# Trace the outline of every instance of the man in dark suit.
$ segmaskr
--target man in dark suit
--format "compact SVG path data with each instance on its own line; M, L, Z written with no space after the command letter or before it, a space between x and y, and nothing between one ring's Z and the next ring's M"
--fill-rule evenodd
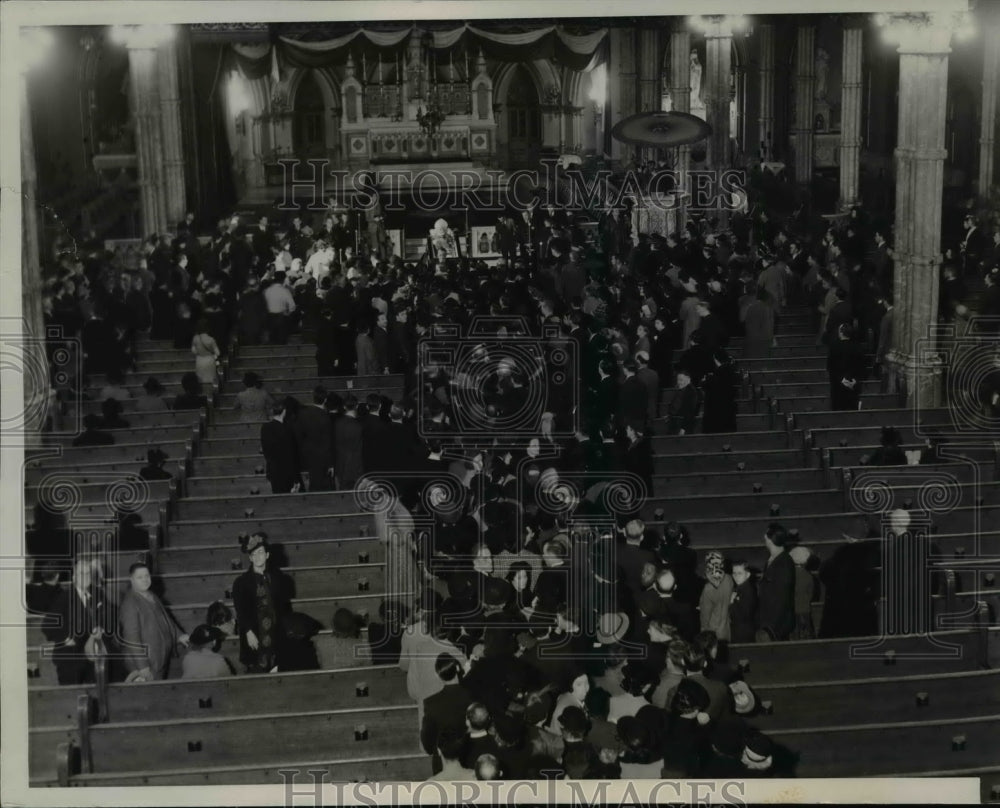
M363 429L358 417L358 403L355 396L349 394L344 400L344 415L335 423L333 440L337 483L340 489L351 489L364 472L363 449Z
M986 245L986 241L983 231L979 228L974 215L970 213L966 215L964 221L965 235L960 245L960 249L963 260L963 267L967 275L978 272L981 258Z
M764 541L770 555L758 585L760 635L757 641L787 639L795 626L795 566L788 552L788 532L781 526L773 522L766 531Z
M423 701L423 716L420 733L421 744L425 752L432 756L432 770L435 775L442 770L442 762L437 752L438 742L443 735L464 735L466 727L466 711L472 702L472 697L459 681L460 663L453 655L445 653L440 653L435 663L435 670L444 685L442 690Z
M649 394L646 386L641 379L636 377L637 365L633 360L624 362L623 369L625 376L618 390L618 401L617 414L621 427L628 423L637 423L641 425L645 423L649 407Z
M388 421L382 417L383 401L377 393L372 393L367 398L367 406L368 412L361 421L362 431L363 459L363 466L365 473L387 470L396 470L395 458L400 447L395 447L388 441L390 432Z
M300 467L309 474L309 492L316 491L332 490L332 482L330 473L334 465L332 425L330 415L325 406L327 391L320 385L313 390L313 404L301 408L294 425L294 432L299 451Z
M272 412L272 420L261 425L261 449L265 459L266 476L272 487L272 493L291 493L296 486L301 487L297 457L295 436L290 426L285 423L286 410L284 402L274 405Z

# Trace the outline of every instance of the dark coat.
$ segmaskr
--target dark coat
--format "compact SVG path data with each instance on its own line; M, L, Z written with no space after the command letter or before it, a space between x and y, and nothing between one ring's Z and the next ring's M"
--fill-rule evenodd
M266 476L275 493L287 493L299 479L297 451L294 433L288 424L273 419L261 425L260 439L262 452L265 458Z
M703 423L702 432L707 433L737 432L737 383L735 369L731 362L720 366L707 375L703 383L704 391Z
M233 581L232 598L240 640L241 660L249 666L258 660L258 652L251 649L247 643L246 634L251 630L261 642L265 632L258 620L257 597L258 577L251 567ZM272 655L276 655L283 640L282 621L290 611L290 601L291 589L289 580L278 570L268 570L264 576L270 588L277 624L270 629Z
M447 734L464 735L466 730L466 710L472 702L472 695L460 684L446 684L443 689L424 700L424 712L420 735L421 744L426 754L435 756L440 736Z
M624 381L619 388L618 397L618 415L623 423L632 423L640 425L646 423L649 406L649 393L646 386L641 379L633 375Z
M759 604L759 625L761 629L766 629L778 640L786 639L795 625L794 595L795 591L795 566L788 552L783 550L768 563L763 572L758 586Z
M363 466L365 473L388 470L398 471L396 459L401 447L393 445L391 437L390 423L375 414L369 414L362 421Z
M116 624L109 612L111 606L100 587L91 587L87 604L81 599L75 588L71 585L60 587L47 610L52 616L43 625L43 632L46 638L57 645L51 654L60 684L76 684L93 681L93 665L85 656L85 645L94 630L107 628ZM111 639L108 631L100 630L100 634L106 640Z
M316 406L304 406L300 410L294 425L294 433L298 444L300 461L303 469L309 471L311 477L318 473L325 474L326 469L333 466L333 430L329 413L323 408ZM314 486L316 481L311 478L310 487Z
M338 486L342 487L350 487L364 474L363 445L363 430L360 421L356 418L345 416L338 419L334 427L334 443L335 469Z

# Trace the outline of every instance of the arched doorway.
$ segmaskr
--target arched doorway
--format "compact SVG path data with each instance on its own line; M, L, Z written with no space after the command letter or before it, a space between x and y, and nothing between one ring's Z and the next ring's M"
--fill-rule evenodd
M510 81L507 97L507 127L508 165L513 168L527 167L537 165L542 143L541 114L537 90L530 74L523 65L518 65Z
M300 82L295 96L293 126L293 140L295 155L301 158L318 157L326 156L325 119L325 106L322 91L313 72L311 70Z

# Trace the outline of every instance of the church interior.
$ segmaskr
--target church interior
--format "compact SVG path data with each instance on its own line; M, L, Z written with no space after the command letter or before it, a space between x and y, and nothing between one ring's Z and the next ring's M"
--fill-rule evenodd
M976 778L975 799L1000 803L1000 176L996 133L1000 78L1000 3L971 0L944 11L666 16L29 26L20 30L21 300L25 328L22 486L26 612L27 781L30 787L278 785L316 771L329 783L922 777Z

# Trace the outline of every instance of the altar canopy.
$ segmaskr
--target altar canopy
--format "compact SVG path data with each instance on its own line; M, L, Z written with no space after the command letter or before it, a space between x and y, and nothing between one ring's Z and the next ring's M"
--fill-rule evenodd
M385 51L402 53L405 43L416 31L424 46L434 51L463 50L471 55L481 52L489 59L506 62L524 62L547 58L577 71L588 71L605 61L608 30L603 28L587 34L570 34L558 26L547 26L521 33L499 33L482 29L468 23L446 30L432 30L411 26L395 31L373 30L362 27L341 36L321 41L308 41L281 36L276 43L233 44L237 64L244 75L251 79L262 78L272 70L272 48L281 61L295 67L316 68L345 65L349 55L356 60L365 56L373 66L379 55L391 62L393 56Z

